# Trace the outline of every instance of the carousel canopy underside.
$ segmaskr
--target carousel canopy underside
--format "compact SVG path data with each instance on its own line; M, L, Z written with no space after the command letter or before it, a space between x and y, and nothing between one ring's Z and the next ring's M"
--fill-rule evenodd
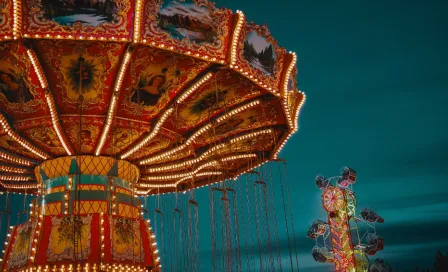
M235 177L268 160L275 159L288 138L297 130L297 115L305 99L304 93L298 92L296 78L296 55L278 46L266 27L247 22L242 12L216 8L206 0L181 2L153 0L139 1L84 1L14 0L0 3L0 186L2 190L39 194L41 163L59 158L84 155L109 157L130 162L138 169L134 187L137 193L142 195L186 190Z

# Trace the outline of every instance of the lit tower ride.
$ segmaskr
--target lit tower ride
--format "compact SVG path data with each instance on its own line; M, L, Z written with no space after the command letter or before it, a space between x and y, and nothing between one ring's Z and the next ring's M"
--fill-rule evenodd
M323 262L334 263L336 272L355 271L369 271L369 260L367 255L373 255L379 250L384 249L384 240L376 235L375 223L383 223L384 219L369 209L363 209L359 216L356 212L356 199L353 189L353 185L356 181L356 171L348 167L344 167L341 172L341 176L326 178L320 175L316 176L316 185L323 191L322 198L322 203L324 208L327 213L327 222L316 220L310 228L307 234L308 237L316 240L316 245L313 249L312 254L314 259L319 262Z

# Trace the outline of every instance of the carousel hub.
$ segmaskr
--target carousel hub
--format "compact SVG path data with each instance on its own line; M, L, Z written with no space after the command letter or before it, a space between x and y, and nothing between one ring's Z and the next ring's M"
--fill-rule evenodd
M43 194L34 200L30 207L30 218L28 222L11 228L9 234L12 245L5 254L9 257L2 267L8 271L34 269L29 271L60 271L65 270L99 271L113 269L121 270L144 271L152 269L158 260L156 243L149 222L143 219L144 212L140 201L135 195L132 188L139 177L139 171L137 167L128 162L114 159L109 157L78 156L76 157L63 157L43 162L35 168L35 174L41 185Z
M7 235L0 269L8 271L38 270L43 271L82 270L86 271L161 270L161 263L148 220L147 206L141 201L143 197L183 193L186 198L184 210L180 206L169 210L177 214L197 214L198 202L191 193L203 186L211 187L233 181L270 161L275 161L288 140L298 129L298 116L306 95L298 89L295 53L286 51L271 35L268 27L248 22L242 12L217 7L207 0L105 0L95 1L73 0L0 0L0 189L7 204L14 194L35 195L27 222L14 222ZM181 240L188 256L179 267L197 271L193 257L198 258L197 224L189 229L188 246ZM10 228L11 210L8 204L0 210L0 222ZM230 201L235 190L226 185L226 189L214 190L225 195L221 198ZM259 179L257 185L268 184Z

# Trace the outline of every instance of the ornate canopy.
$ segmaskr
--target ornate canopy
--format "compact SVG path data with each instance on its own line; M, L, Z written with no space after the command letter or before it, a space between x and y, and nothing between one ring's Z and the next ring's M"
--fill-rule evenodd
M51 159L84 155L109 157L129 162L138 168L139 174L134 187L139 195L187 190L237 176L268 160L275 159L287 140L298 129L297 116L306 96L297 90L296 73L296 55L279 46L266 27L247 22L243 13L218 8L206 0L187 1L137 0L66 0L62 1L40 0L0 1L0 187L4 190L39 194L42 164Z

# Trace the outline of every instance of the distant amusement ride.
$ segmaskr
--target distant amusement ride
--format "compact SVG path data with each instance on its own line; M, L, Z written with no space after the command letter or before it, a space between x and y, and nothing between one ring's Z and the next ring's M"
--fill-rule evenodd
M0 271L162 271L199 271L198 206L203 204L194 197L200 187L209 192L209 203L204 203L210 210L212 266L205 271L277 271L298 269L297 255L285 162L277 157L287 141L298 129L298 116L306 97L297 87L296 55L279 46L267 27L248 22L242 12L218 8L206 0L0 0L0 189L1 193L0 230L6 237L0 262ZM346 192L335 187L324 204L335 211L345 205ZM289 258L286 264L280 253L278 229L287 229ZM277 211L274 196L280 189L283 211ZM317 223L317 231L325 232L327 225ZM12 211L21 207L16 219ZM256 244L256 254L248 250ZM368 219L374 214L367 212Z
M316 186L323 191L322 198L322 204L328 215L328 221L317 220L310 226L307 236L316 241L316 245L312 251L312 255L315 261L325 263L334 263L336 272L354 271L359 272L382 271L381 260L377 260L374 264L370 265L368 256L375 255L377 251L384 249L384 239L376 235L375 223L384 223L384 219L372 210L366 208L362 210L360 214L357 213L357 203L355 195L353 191L353 185L356 181L356 171L348 167L343 167L340 176L327 178L321 175L316 176Z

